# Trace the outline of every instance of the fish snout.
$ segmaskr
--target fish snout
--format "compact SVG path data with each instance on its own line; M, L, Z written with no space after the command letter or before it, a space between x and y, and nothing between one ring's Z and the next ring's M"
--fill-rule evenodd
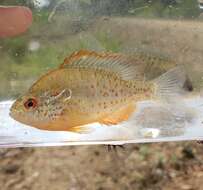
M9 116L15 119L17 117L21 114L22 114L22 110L20 108L20 103L19 105L18 101L15 101L10 108L9 112Z

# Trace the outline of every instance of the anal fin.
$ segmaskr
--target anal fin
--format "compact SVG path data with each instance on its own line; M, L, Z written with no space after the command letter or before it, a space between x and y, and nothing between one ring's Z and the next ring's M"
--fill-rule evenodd
M82 134L86 134L91 132L92 130L91 131L87 125L83 125L81 126L77 126L69 128L68 131Z
M118 110L114 112L110 115L101 119L99 122L99 123L107 125L116 125L124 121L128 120L131 115L135 110L135 105L131 104Z

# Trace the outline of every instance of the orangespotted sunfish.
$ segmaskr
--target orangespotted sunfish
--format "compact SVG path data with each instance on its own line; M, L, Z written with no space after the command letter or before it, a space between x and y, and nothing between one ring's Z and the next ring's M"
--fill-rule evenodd
M59 68L50 71L37 80L30 88L27 93L17 99L12 106L10 112L10 116L16 120L25 124L41 129L45 130L81 132L85 131L86 125L97 122L98 123L108 125L116 125L124 121L128 120L132 113L136 112L136 102L150 99L157 100L174 97L182 92L186 77L184 70L181 66L174 67L159 77L153 80L147 81L142 73L141 64L137 62L133 63L133 58L117 53L98 53L90 51L82 50L78 52L75 52L70 56L65 59L63 64Z

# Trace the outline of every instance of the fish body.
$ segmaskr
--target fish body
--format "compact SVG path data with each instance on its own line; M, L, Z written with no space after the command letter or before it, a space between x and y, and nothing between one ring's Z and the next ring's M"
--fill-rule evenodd
M185 78L180 69L176 69L172 70L153 81L146 81L142 75L140 76L141 70L139 64L131 64L132 60L120 54L99 54L94 52L84 51L74 53L64 61L64 63L57 69L50 71L33 84L26 94L16 100L11 109L10 115L16 120L40 129L49 130L67 131L80 132L85 130L85 125L96 122L107 125L115 125L123 121L128 120L131 115L136 109L136 102L148 99L155 99L162 96L172 96L178 92L183 85Z

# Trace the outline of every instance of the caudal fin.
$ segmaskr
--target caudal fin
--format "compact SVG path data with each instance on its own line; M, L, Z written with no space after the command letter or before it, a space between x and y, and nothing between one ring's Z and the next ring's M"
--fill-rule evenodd
M174 68L165 73L156 79L154 81L156 85L156 87L155 96L161 98L172 98L183 95L186 91L184 85L185 87L185 84L188 79L188 78L183 67L184 66L178 66Z

